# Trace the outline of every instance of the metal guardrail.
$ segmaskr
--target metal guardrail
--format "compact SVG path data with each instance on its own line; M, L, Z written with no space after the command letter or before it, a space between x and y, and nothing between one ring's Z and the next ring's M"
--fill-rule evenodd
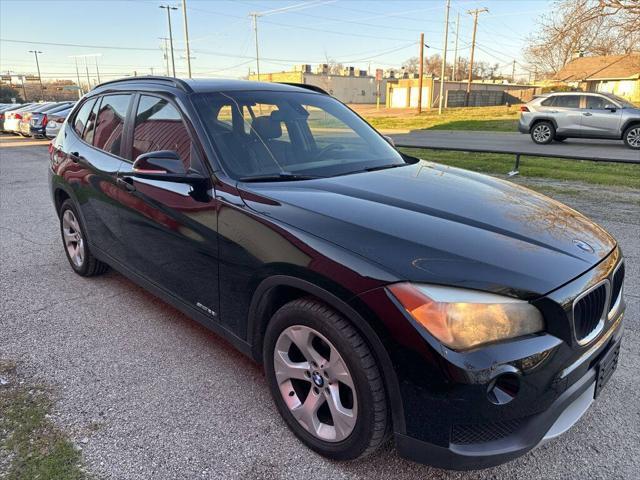
M394 142L396 147L407 148L419 148L432 150L455 151L460 151L476 153L490 153L510 155L515 155L515 161L513 169L506 174L509 176L514 176L519 174L519 169L522 157L526 156L531 157L556 158L566 160L575 160L608 163L640 164L640 157L638 160L630 159L621 159L597 157L592 158L584 157L578 157L569 155L538 153L528 153L516 151L503 150L478 149L455 147L429 146L425 145L405 144Z

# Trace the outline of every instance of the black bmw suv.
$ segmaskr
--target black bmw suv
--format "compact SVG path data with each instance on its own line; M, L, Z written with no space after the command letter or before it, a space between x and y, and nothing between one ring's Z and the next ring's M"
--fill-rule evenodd
M392 435L402 456L424 463L452 469L485 468L514 458L571 428L596 398L617 365L622 330L624 265L619 247L608 233L577 212L557 202L509 182L403 155L351 110L318 88L302 85L141 77L104 83L82 98L51 145L50 187L69 264L80 276L95 276L112 267L228 340L262 365L277 408L292 431L312 449L332 459L352 459L372 452Z

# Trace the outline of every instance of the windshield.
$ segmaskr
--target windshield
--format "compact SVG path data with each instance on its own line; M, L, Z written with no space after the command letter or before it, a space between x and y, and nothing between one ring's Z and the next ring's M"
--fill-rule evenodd
M216 147L228 174L237 179L279 176L290 179L333 176L365 170L406 164L401 155L367 124L349 109L331 97L312 93L265 91L242 91L236 92L197 94L195 98L195 104Z
M603 95L615 101L620 104L624 107L631 108L638 108L634 104L627 100L621 97L614 94L608 93L603 93Z

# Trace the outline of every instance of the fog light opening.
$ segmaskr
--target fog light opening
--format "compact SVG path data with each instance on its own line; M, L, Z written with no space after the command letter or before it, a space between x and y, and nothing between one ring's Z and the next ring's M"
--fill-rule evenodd
M495 378L488 386L487 395L489 401L497 405L505 405L512 401L518 394L520 387L520 378L518 375L511 373L506 373Z

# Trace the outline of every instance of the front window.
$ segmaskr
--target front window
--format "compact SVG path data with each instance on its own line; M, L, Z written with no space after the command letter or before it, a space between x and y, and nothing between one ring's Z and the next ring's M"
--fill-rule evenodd
M345 106L329 96L299 92L243 91L236 92L200 94L196 96L195 103L210 135L217 148L226 171L237 180L252 177L283 175L325 177L406 164L401 155L368 125Z

